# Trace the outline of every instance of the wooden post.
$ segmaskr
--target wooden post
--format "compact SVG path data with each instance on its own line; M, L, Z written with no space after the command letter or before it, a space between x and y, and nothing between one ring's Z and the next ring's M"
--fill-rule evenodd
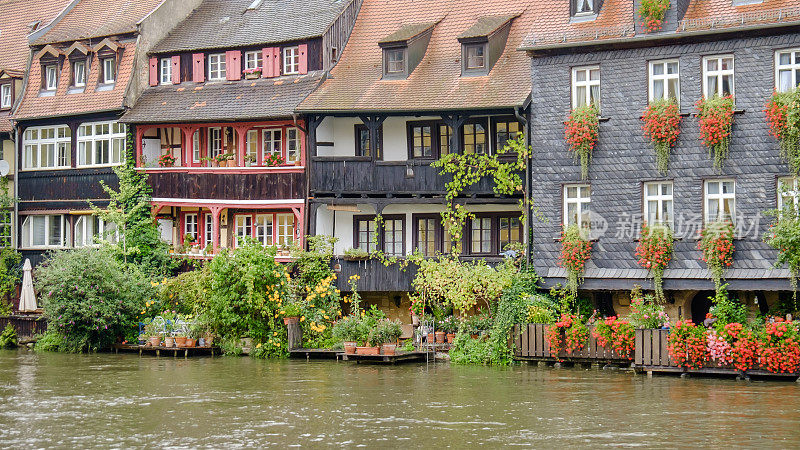
M290 351L293 350L298 349L302 347L302 331L298 321L291 321L287 324L288 336L288 347Z

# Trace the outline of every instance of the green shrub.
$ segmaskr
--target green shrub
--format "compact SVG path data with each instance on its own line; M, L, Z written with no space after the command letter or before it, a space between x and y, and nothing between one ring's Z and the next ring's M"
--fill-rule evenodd
M333 337L339 342L348 342L357 341L360 337L359 330L360 324L359 318L352 316L347 316L338 321L333 327L332 332Z
M35 351L53 352L66 351L63 347L65 343L65 339L63 337L53 330L49 330L41 335L37 336L36 342L34 348Z
M10 349L14 348L18 345L16 329L9 323L0 335L0 349Z
M80 351L94 351L111 346L118 339L123 338L136 327L146 300L152 297L155 292L150 280L135 266L120 262L109 249L104 247L99 249L89 248L57 251L49 254L37 271L36 284L51 330L64 338L61 350Z
M738 298L729 298L726 288L727 285L723 285L719 294L711 298L714 304L709 312L718 319L714 324L715 328L719 331L723 330L725 325L732 323L746 324L748 315L747 308Z
M20 267L21 259L21 254L15 250L10 248L3 248L0 252L0 298L13 293L16 287L20 282L22 276L22 272Z
M472 339L469 334L462 332L457 333L449 354L451 363L456 364L463 364L484 365L491 364L492 360L492 346L488 341L481 339Z
M194 270L188 271L171 278L164 278L158 285L158 293L156 297L148 302L146 316L160 314L165 310L175 311L179 314L198 314L202 309L208 297L208 292L211 287L210 282L210 274L207 263Z

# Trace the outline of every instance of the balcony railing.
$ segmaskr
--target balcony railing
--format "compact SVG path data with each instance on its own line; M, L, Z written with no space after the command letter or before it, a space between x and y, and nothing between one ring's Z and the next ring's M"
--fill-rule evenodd
M232 171L228 172L159 171L148 171L148 183L153 187L153 198L190 199L258 200L305 199L305 173L301 171L267 173L257 172L253 173Z

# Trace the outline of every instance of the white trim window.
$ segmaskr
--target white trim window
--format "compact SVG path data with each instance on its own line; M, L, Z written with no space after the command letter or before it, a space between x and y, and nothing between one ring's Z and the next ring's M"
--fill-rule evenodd
M276 220L278 225L277 230L277 244L280 246L289 246L293 244L295 235L295 219L294 214L288 213L290 214L276 214Z
M237 245L241 245L245 237L252 237L253 217L251 214L247 214L243 215L235 215L235 221L236 241Z
M172 84L172 63L171 58L161 58L159 62L159 84L164 85Z
M218 81L225 80L226 76L226 56L223 52L218 54L208 54L208 81Z
M261 70L263 65L263 57L261 51L249 51L245 53L245 70Z
M735 94L734 77L734 59L733 55L724 55L720 56L703 57L703 94L705 98L710 98L716 95L721 97Z
M73 86L78 87L85 87L86 83L86 62L82 60L72 62L73 74Z
M65 247L68 240L65 231L65 215L29 215L25 217L22 226L22 248L54 248Z
M564 185L564 207L563 205L564 214L563 222L565 226L576 225L586 229L590 228L591 214L591 187L587 184L577 184L573 185Z
M103 75L103 84L114 84L116 80L116 58L111 57L102 59Z
M125 125L117 122L98 122L81 125L78 129L77 143L78 147L78 167L99 166L111 166L121 164L125 155L125 146L126 132Z
M6 83L1 85L0 86L0 108L10 108L12 105L12 87L11 83Z
M194 163L200 163L201 161L200 135L200 131L198 130L193 133L192 140L192 157Z
M660 182L650 182L644 184L644 217L647 224L652 225L663 225L674 229L673 182L669 181L662 181Z
M730 178L725 180L709 180L705 182L705 218L707 223L730 221L731 223L735 223L735 181Z
M257 240L265 246L273 246L275 241L274 216L273 214L262 214L256 216L256 228L255 232Z
M283 74L286 75L299 74L300 60L300 52L298 46L293 46L291 47L287 47L283 49Z
M575 6L574 10L576 15L586 15L594 13L594 5L593 7L594 0L573 0Z
M784 207L788 207L790 206L796 209L800 206L800 187L798 177L782 177L778 179L777 200L778 210L781 211Z
M115 243L119 241L119 234L116 226L113 222L107 223L102 219L94 215L82 215L77 218L74 225L74 232L73 247L85 247L98 245L102 242Z
M248 130L246 136L246 164L249 166L253 166L257 165L258 147L258 130Z
M800 84L800 49L787 50L777 51L775 57L776 79L776 89L780 92L786 92L792 90Z
M23 170L38 169L71 168L71 129L67 126L52 126L50 127L33 127L26 129L23 138Z
M212 127L208 129L208 156L211 158L215 158L223 153L223 149L222 127Z
M600 66L591 66L589 67L580 67L572 69L572 105L573 109L590 104L594 104L598 109L600 106Z
M651 61L649 64L649 100L674 99L680 105L679 60L664 60L662 61Z
M263 154L264 160L273 155L282 156L282 129L262 129L263 147Z
M57 89L58 85L58 70L57 65L53 64L45 66L45 89L49 91L53 91Z
M199 237L199 232L198 213L188 213L184 215L184 224L183 237L187 236L187 235L191 236L193 241L197 242Z
M286 159L287 163L293 163L301 160L301 149L300 134L298 128L287 128L287 146L286 144L287 152Z
M204 221L204 241L203 243L204 247L213 246L213 235L214 231L213 222L213 217L212 213L203 213Z

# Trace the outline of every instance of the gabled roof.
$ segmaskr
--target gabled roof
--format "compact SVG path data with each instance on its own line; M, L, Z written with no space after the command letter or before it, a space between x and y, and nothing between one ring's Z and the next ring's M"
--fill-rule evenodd
M74 42L71 46L64 51L64 55L68 56L72 55L76 51L82 53L80 54L86 55L92 50L81 42Z
M255 2L252 0L205 0L199 7L152 49L151 53L173 53L197 50L226 49L297 40L321 36L351 0L263 0L256 8L248 9Z
M402 25L399 29L378 41L378 44L383 44L409 41L434 27L438 21L424 23L415 23Z
M54 58L58 58L63 54L61 50L51 45L47 45L34 55L33 59L40 59L43 57L48 56Z
M98 52L104 48L108 48L114 52L118 51L120 47L119 43L115 40L110 38L105 38L91 49L95 52Z
M155 9L164 0L79 0L53 27L33 41L32 45L44 45L50 43L60 43L92 38L99 38L130 33L137 31L137 23ZM43 3L27 0L38 4Z
M531 91L530 62L525 53L516 51L531 28L534 18L531 0L502 1L468 0L422 0L408 1L386 0L364 0L349 41L329 78L298 107L299 112L375 112L432 111L507 108L523 105ZM474 26L479 19L486 16L487 10L498 16L519 16L512 22L504 51L488 75L461 77L461 44L457 38ZM407 78L396 80L382 80L382 50L378 44L391 29L387 24L415 23L430 23L441 20L433 29L425 55L419 64Z
M71 0L52 0L42 1L20 0L0 0L0 46L0 69L11 69L21 71L27 70L27 63L30 53L28 35L32 30L32 25L38 23L40 27L47 25L69 4Z
M284 77L269 79L248 80L197 85L190 83L153 87L146 90L131 109L123 117L121 121L131 123L168 123L219 122L281 118L290 117L299 102L318 85L322 77L322 72L316 72L298 77Z
M472 27L466 30L458 36L458 39L470 39L489 36L505 25L510 21L516 17L516 15L504 15L502 16L487 16L479 18Z

